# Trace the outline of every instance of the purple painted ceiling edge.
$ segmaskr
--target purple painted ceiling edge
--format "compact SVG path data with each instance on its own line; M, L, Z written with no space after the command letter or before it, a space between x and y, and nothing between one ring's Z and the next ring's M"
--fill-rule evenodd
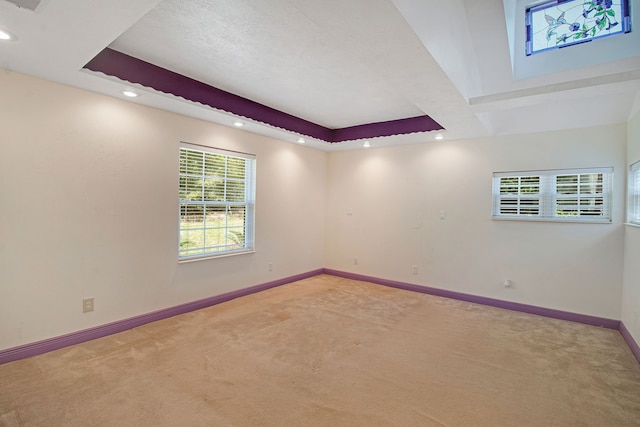
M164 93L170 94L223 111L327 142L334 143L352 140L440 130L445 129L427 115L409 118L366 124L338 129L331 129L283 112L256 102L225 91L114 50L106 48L84 66L85 69L106 74L133 83L137 83Z
M334 138L331 142L341 142L359 139L379 137L438 130L443 130L444 128L427 115L421 116L367 124L337 129L333 130Z

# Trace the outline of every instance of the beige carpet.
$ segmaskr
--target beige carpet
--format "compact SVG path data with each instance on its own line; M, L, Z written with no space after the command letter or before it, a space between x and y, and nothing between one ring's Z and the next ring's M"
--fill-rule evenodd
M0 366L0 425L57 426L632 426L640 426L640 367L619 332L394 289L367 283L321 275L192 313L168 319L105 338Z

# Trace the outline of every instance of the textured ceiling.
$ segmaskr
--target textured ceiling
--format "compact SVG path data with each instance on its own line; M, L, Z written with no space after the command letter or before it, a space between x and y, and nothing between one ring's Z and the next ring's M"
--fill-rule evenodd
M563 55L538 56L535 62L518 59L518 24L526 0L355 0L345 1L281 0L194 0L187 2L179 0L112 0L108 2L73 0L44 0L34 13L6 1L0 0L0 26L19 36L18 41L0 44L0 67L115 96L125 87L134 87L143 95L133 101L230 126L234 114L172 94L82 68L107 47L176 73L318 125L333 129L427 115L444 127L447 139L562 129L625 122L637 108L640 85L640 44L627 35L563 49ZM373 139L374 146L433 141L433 131ZM275 126L249 120L247 130L294 142L298 135ZM312 138L308 145L325 150L358 148L359 143L330 144ZM633 21L638 23L638 0L632 0ZM595 104L599 114L592 114Z
M110 45L114 49L219 88L330 128L338 128L428 114L416 106L400 92L394 79L404 74L403 70L413 65L406 60L421 56L437 69L436 64L393 5L388 0L344 1L293 1L283 0L240 2L236 0L190 1L163 1ZM428 81L429 77L426 72L422 78Z

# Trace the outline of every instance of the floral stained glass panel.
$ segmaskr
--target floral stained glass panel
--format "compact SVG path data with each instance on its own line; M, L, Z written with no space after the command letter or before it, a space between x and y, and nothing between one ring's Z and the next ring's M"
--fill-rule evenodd
M587 42L598 38L630 32L629 0L557 0L526 9L527 36L526 53L528 55L549 49L560 48L575 44Z

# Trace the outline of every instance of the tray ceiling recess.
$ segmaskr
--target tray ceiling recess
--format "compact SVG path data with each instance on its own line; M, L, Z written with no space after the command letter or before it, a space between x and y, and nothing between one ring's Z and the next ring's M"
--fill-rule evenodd
M3 0L9 3L11 3L21 8L27 9L32 11L36 11L37 7L42 3L42 0Z
M441 130L445 129L429 116L425 115L334 129L320 125L209 85L111 49L106 48L83 67L84 68L165 93L259 122L275 127L330 143L336 143L354 140Z

